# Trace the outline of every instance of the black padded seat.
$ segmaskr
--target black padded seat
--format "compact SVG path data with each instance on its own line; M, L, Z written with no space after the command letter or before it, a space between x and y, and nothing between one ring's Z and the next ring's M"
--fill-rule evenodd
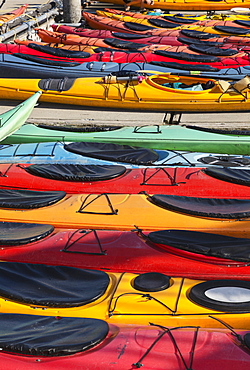
M182 60L193 62L208 62L206 63L217 62L221 60L215 56L205 55L191 54L183 52L172 52L164 50L158 50L154 51L154 54L169 58L177 59Z
M54 227L50 225L42 224L27 223L9 222L2 221L0 224L0 245L11 246L21 245L31 243L44 238L52 233L54 229Z
M127 29L135 31L140 31L155 30L155 27L148 26L146 25L140 24L133 22L125 22L124 24L125 28L129 28Z
M112 32L112 35L117 38L128 40L139 39L145 38L149 38L151 37L150 35L138 34L133 34L117 32Z
M214 26L214 29L221 32L237 35L243 35L250 34L250 30L249 29L239 28L241 27L224 26L223 26L218 25Z
M196 44L191 44L189 47L190 50L200 53L217 56L230 56L238 54L238 50L228 49L224 49L217 47L213 47L204 45Z
M69 58L86 58L90 57L90 53L82 51L66 50L67 49L55 48L46 45L42 45L31 43L29 43L29 48L55 56Z
M154 195L148 197L151 202L166 209L185 214L203 217L212 218L238 219L242 218L246 218L250 217L250 199L228 199L208 198L188 197L184 196L166 195Z
M40 264L21 263L9 262L0 262L0 297L19 303L28 305L41 306L56 308L67 308L81 306L95 301L104 294L109 284L109 276L105 272L96 270L87 270L65 266L52 266Z
M181 24L170 22L166 20L154 18L150 18L149 20L148 18L148 22L153 25L157 27L158 28L168 28L172 29L173 28L180 27L181 25Z
M215 234L184 230L161 230L159 231L148 233L148 240L154 244L159 245L169 246L175 248L180 251L195 253L199 256L200 255L225 259L241 262L250 262L250 239L246 238L239 238Z
M85 182L108 180L118 177L122 175L126 172L126 168L124 166L114 165L88 165L66 164L52 163L50 164L35 164L25 168L25 171L33 175L49 179L66 181Z
M211 41L203 41L199 39L190 38L186 37L178 37L177 39L178 41L184 43L182 44L192 45L190 44L194 45L198 44L199 45L204 45L208 47L211 46L215 46L219 47L224 45L225 44L221 42Z
M214 165L226 167L230 167L249 166L250 164L250 158L241 156L229 155L210 155L199 158L198 161L204 164Z
M20 314L0 313L0 345L2 352L6 352L18 355L27 356L66 356L85 351L97 345L105 339L109 331L109 325L103 320L89 318L59 317L44 316Z
M214 38L218 37L218 35L210 33L195 30L183 29L181 30L181 34L187 37L191 37L199 39L207 39Z
M149 273L144 273L137 276L133 281L132 285L133 285L134 289L145 292L154 292L161 291L167 289L170 285L170 277L164 274L156 272L147 272Z
M189 293L189 299L198 304L209 309L230 313L246 313L250 312L250 281L232 280L224 279L226 280L215 280L203 282L196 285L192 287Z
M79 66L80 64L81 63L71 61L67 62L58 60L52 60L38 57L34 55L25 54L19 53L13 53L13 55L21 59L31 61L39 64L52 66L69 67L67 68ZM22 62L21 60L20 63Z
M227 168L216 168L210 167L212 168L207 168L202 171L209 176L210 176L217 179L232 183L246 186L250 186L250 167L249 170L245 169Z
M185 18L178 17L176 16L167 15L162 17L163 18L171 22L175 22L185 24L192 24L197 22L197 19ZM179 24L176 25L179 26Z
M249 27L250 29L250 21L248 20L243 20L237 19L233 21L235 22L233 23L238 24L242 26L247 27Z
M142 148L126 145L122 145L110 143L97 143L79 142L74 143L66 144L64 146L65 150L81 155L110 161L130 163L142 165L151 165L160 158L157 152L151 149Z
M183 64L172 62L166 62L152 61L148 64L157 65L163 67L177 69L189 71L201 71L214 72L218 72L219 70L220 69L207 65L202 64L204 65L187 64Z
M105 38L103 41L107 44L114 47L122 49L129 49L136 50L143 47L148 47L148 44L135 43L130 41L125 40L121 40L114 38Z
M43 207L51 205L59 201L65 197L66 193L63 191L38 191L28 190L4 189L0 189L0 208L23 209L31 209Z

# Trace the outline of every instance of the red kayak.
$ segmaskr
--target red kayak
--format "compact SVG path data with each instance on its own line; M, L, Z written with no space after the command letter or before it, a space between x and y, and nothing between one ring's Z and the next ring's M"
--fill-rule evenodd
M32 49L36 49L36 53L28 54L22 54L24 53L17 54L17 56L30 60L43 63L50 58L56 63L61 61L64 62L73 62L80 63L97 61L102 62L131 63L139 63L144 62L148 63L153 62L160 62L168 64L169 63L177 63L181 65L186 64L191 64L196 66L209 65L216 68L221 69L228 67L236 68L242 66L249 65L250 63L248 54L244 54L243 56L229 57L219 57L212 55L184 53L182 52L173 52L166 50L157 50L153 52L131 52L119 51L114 49L110 49L111 51L102 50L101 48L97 49L97 53L91 55L85 52L76 52L75 56L73 56L74 51L63 50L63 56L68 52L68 58L58 56L61 50L48 47L48 46L32 44ZM46 51L54 54L51 58L49 53L44 57Z
M243 199L250 198L250 170L246 169L220 168L186 168L178 167L131 169L127 169L123 166L117 165L92 165L52 164L0 164L0 188L29 189L29 190L64 191L67 193L110 193L135 194L146 192L149 194L169 194L181 196L219 198L239 198Z
M220 279L238 279L250 280L250 266L249 239L232 237L216 234L178 230L167 230L145 233L138 230L131 231L85 230L69 229L65 230L55 229L49 225L6 222L0 222L0 241L1 251L0 256L3 261L59 265L81 268L94 269L103 269L115 272L127 272L138 273L154 271L176 277L184 277L203 280Z
M75 62L82 63L86 61L85 59L90 57L90 54L88 52L73 50L69 50L51 47L50 46L42 45L31 42L30 41L28 46L21 44L8 44L0 43L0 54L14 54L16 55L38 57L45 60L68 62Z
M108 324L102 320L89 318L59 317L13 314L0 314L1 327L0 331L1 339L0 369L35 370L39 367L47 370L75 369L96 370L123 370L134 369L142 367L146 370L184 370L188 369L203 370L233 370L237 369L249 370L250 364L250 333L246 331L227 328L226 324L222 324L222 329L203 329L193 326L187 326L171 328L157 325L157 319L148 326L130 325L121 325Z

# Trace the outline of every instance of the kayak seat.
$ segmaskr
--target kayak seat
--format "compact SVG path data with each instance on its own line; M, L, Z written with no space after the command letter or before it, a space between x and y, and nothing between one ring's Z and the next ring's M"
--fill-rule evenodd
M123 145L108 143L74 142L76 143L65 144L64 149L74 153L90 157L107 160L118 162L130 163L142 165L151 165L160 158L157 152L151 149L130 146L128 145Z
M170 285L170 277L164 274L156 272L147 272L149 273L144 273L139 275L134 279L132 284L134 288L135 289L140 291L149 292L154 292L161 291L167 289Z
M150 18L152 19L148 19L148 22L153 25L157 27L158 28L168 28L172 29L173 28L180 27L181 25L181 24L170 22L166 20L154 18Z
M6 222L2 221L4 222L0 222L0 245L9 246L13 246L26 244L30 243L35 242L44 238L52 233L54 229L54 227L50 225L42 224L10 222Z
M190 37L191 37L199 39L208 39L217 37L217 35L215 34L199 31L195 30L183 29L179 32L185 36Z
M208 62L206 63L218 62L219 60L220 59L215 56L205 55L201 55L182 52L172 52L164 50L157 50L153 52L154 54L169 58L184 60L192 62Z
M250 199L228 199L208 198L188 197L184 196L166 195L158 195L148 196L148 200L154 204L161 207L166 209L184 214L210 218L233 219L247 218L250 217Z
M202 171L207 175L220 180L228 182L246 186L250 186L250 170L245 169L227 168L216 168L210 167L212 168L207 168Z
M34 209L48 206L58 202L65 197L66 193L63 191L38 191L28 190L4 189L0 189L0 208L21 209Z
M250 157L246 157L230 155L210 155L202 157L197 160L202 163L211 165L215 166L215 165L219 166L228 167L239 167L250 166Z
M124 26L130 30L136 31L140 31L155 30L155 27L148 26L146 25L140 24L133 22L124 22Z
M128 40L139 39L144 38L148 38L152 37L150 35L138 34L133 34L117 32L112 32L112 35L116 38L118 38Z
M237 35L245 35L250 33L250 30L238 27L226 26L215 25L214 28L216 30L227 33Z
M54 180L68 181L83 182L87 182L109 180L118 177L122 175L126 172L126 168L124 166L114 165L88 165L66 164L53 163L49 164L35 164L25 168L25 171L32 175Z
M250 282L248 281L223 279L217 280L208 281L201 283L197 284L190 289L189 295L189 299L198 304L204 307L214 310L231 313L245 313L250 312Z
M147 237L148 241L158 246L162 246L168 250L168 246L175 248L180 255L184 256L185 252L188 252L193 254L197 254L197 258L200 258L200 255L210 257L222 258L240 262L250 262L250 249L249 247L250 239L246 238L239 238L215 234L194 231L182 230L162 230L149 233Z
M221 56L231 56L237 54L238 54L238 52L237 50L227 49L222 49L218 47L213 47L204 45L196 44L191 44L188 48L193 51L210 55Z
M217 72L220 70L217 68L213 67L209 65L204 65L187 64L183 64L172 62L165 62L155 61L151 61L149 64L161 66L163 67L177 69L191 71L202 71L213 72Z
M94 270L87 270L65 266L52 266L40 264L21 263L11 262L0 262L0 297L19 303L29 305L50 307L59 308L66 308L82 306L95 301L104 294L109 284L110 279L108 274L102 271Z
M73 86L76 79L74 78L70 78L64 77L66 78L58 79L51 79L53 78L45 79L41 79L38 83L38 87L43 90L46 91L50 90L53 91L59 91L59 92L63 91L67 91Z
M6 352L25 356L66 356L85 351L97 345L105 339L109 331L109 325L103 320L89 318L59 317L33 315L22 314L0 313L0 345L2 352Z

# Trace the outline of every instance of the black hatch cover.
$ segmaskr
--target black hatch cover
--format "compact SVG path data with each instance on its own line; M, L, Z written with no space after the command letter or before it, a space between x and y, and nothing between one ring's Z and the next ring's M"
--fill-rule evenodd
M71 152L85 156L106 160L144 165L148 165L152 164L160 158L157 152L151 149L142 148L126 145L122 145L110 143L97 143L79 142L74 143L66 144L65 143L64 148Z

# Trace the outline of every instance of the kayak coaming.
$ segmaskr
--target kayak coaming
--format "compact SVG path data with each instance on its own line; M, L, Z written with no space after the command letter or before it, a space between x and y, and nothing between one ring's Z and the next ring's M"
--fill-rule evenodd
M183 229L206 232L227 234L229 236L250 237L249 223L249 219L216 219L196 217L164 209L150 202L147 195L143 194L107 194L89 194L67 195L56 203L48 206L36 209L22 209L16 210L4 209L0 209L0 220L3 221L49 224L55 227L64 228L85 228L115 230L129 230L134 229L135 225L141 229L149 231L168 229Z
M240 93L235 90L223 92L218 81L214 80L202 79L198 77L187 77L164 74L150 76L146 78L141 82L132 80L116 83L105 82L105 78L100 79L96 78L77 79L73 81L73 86L64 91L57 91L41 88L41 84L43 80L31 79L0 79L0 93L2 99L25 99L39 89L43 92L40 101L54 103L79 105L84 106L142 111L177 112L220 112L249 111L250 107L248 96L243 97ZM197 91L179 90L163 86L162 83L179 82L190 84L202 82L205 83L211 81L215 84L212 88L201 91Z

